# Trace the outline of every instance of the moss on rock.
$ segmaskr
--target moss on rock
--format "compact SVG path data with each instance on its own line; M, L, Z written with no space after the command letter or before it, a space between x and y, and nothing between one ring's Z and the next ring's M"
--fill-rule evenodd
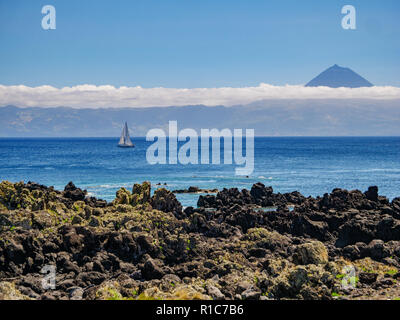
M134 184L132 191L132 196L131 201L130 203L134 206L141 205L149 203L150 199L151 187L151 183L146 181L141 184Z
M299 245L296 249L295 261L299 264L307 265L310 264L324 264L328 263L328 253L327 249L323 243L319 241L310 241L310 242Z
M4 281L0 281L0 300L30 300L29 296L24 295L18 290L16 288L14 284L14 283Z

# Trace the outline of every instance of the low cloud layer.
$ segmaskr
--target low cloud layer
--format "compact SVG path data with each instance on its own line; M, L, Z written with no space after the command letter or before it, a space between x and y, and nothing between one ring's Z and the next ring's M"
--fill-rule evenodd
M30 107L34 106L47 107L67 106L76 108L123 107L177 106L194 105L200 104L209 106L222 105L229 106L241 104L248 104L259 100L276 99L377 99L381 100L390 99L400 99L400 88L387 86L383 87L347 88L307 87L297 85L275 86L263 83L258 86L234 88L229 87L213 88L202 88L184 89L168 88L116 87L110 86L80 85L72 87L57 88L50 86L30 87L22 85L16 86L6 86L0 85L0 106L11 105L22 107Z

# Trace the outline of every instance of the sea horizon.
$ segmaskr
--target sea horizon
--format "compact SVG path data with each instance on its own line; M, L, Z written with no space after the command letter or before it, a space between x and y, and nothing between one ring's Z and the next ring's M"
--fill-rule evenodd
M400 135L373 135L369 136L357 135L351 135L339 136L341 135L333 136L325 136L321 135L311 136L312 135L306 136L284 136L286 135L278 136L269 136L255 135L254 138L313 138L400 138ZM5 137L7 136L1 137L0 135L0 139L98 139L120 139L116 136L58 136L42 136L30 137L20 136L22 137L17 136ZM135 136L130 138L133 140L138 139L145 140L147 136ZM197 137L195 136L188 136L191 137Z

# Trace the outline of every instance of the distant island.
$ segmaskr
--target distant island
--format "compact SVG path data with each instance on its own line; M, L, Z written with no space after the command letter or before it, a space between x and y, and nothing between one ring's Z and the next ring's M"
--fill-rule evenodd
M253 128L257 136L376 136L400 136L400 128L399 124L400 115L399 100L357 99L282 99L280 100L264 100L249 104L230 107L222 106L209 107L203 105L179 107L117 108L77 109L65 107L49 108L32 107L28 108L22 108L11 106L0 108L0 137L113 137L118 138L121 133L121 127L126 120L134 130L130 133L136 137L144 137L151 128L162 128L168 123L168 119L177 119L182 128L192 128L196 130L203 128Z

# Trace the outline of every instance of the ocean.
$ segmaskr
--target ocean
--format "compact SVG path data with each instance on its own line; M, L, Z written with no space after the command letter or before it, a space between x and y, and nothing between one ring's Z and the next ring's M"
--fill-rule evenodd
M247 177L235 176L236 164L228 165L151 165L146 160L146 150L152 143L142 138L132 139L136 147L132 149L117 148L118 138L0 138L0 180L16 181L33 181L62 190L69 181L73 181L77 186L88 191L91 195L110 201L114 199L116 191L121 187L131 189L133 184L149 180L153 187L158 183L171 190L187 188L192 185L205 189L236 187L240 189L249 188L257 181L273 187L275 192L289 192L297 190L306 196L315 196L330 192L335 188L358 189L364 192L370 185L378 185L379 193L391 199L400 196L400 137L259 137L255 139L255 155L254 172ZM183 206L196 206L198 194L176 194Z

